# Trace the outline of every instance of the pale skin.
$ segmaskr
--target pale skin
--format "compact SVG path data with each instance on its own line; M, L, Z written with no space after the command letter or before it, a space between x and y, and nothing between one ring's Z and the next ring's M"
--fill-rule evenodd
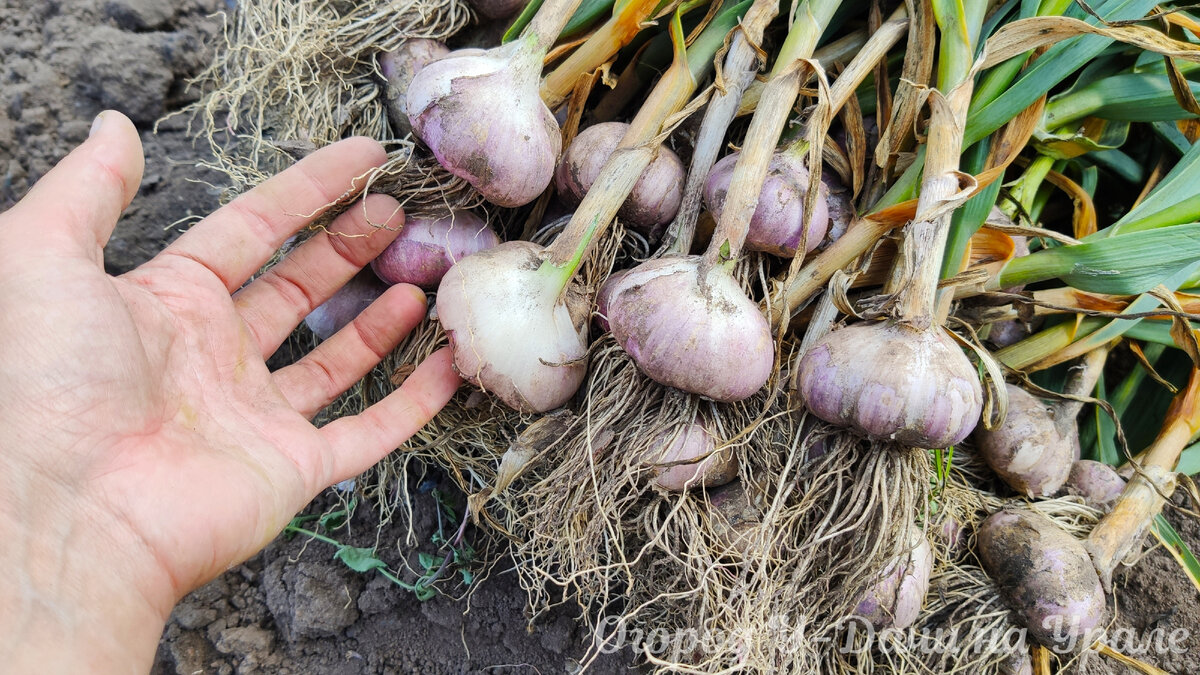
M0 220L0 671L49 673L147 673L168 614L181 596L251 556L277 534L294 514L326 486L361 473L416 432L446 403L460 384L445 350L430 356L392 395L361 414L316 429L309 420L387 354L424 317L425 296L412 286L394 286L346 328L291 366L270 373L264 362L311 309L330 296L395 237L404 215L392 198L376 194L357 204L267 273L248 282L281 244L364 173L385 160L378 143L352 138L321 150L198 223L154 259L118 278L104 273L103 248L140 182L144 162L137 131L120 113L105 112L88 138Z

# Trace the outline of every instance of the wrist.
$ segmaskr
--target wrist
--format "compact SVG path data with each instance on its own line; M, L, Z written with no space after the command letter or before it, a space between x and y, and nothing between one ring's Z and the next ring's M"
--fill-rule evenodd
M148 597L142 589L160 588L149 566L140 563L136 552L114 550L113 542L129 540L114 532L115 523L81 520L80 498L53 481L19 479L0 486L0 566L6 572L0 575L0 671L51 673L148 673L173 598ZM24 486L24 495L7 491L12 486Z

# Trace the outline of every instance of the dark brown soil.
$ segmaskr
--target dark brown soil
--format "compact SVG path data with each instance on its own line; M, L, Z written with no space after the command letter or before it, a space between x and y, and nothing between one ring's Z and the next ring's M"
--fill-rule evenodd
M262 554L187 597L176 610L164 634L154 670L161 673L367 673L558 672L574 670L588 640L566 610L544 617L528 631L523 592L502 560L488 578L475 580L475 594L459 600L440 595L424 602L373 572L357 573L331 558L335 547L300 536L275 541ZM106 107L122 110L139 125L148 161L139 196L120 223L106 252L106 265L112 273L124 272L151 257L193 220L217 207L216 192L202 181L217 179L198 166L206 157L181 120L170 120L153 133L154 120L194 99L185 82L210 58L226 0L0 0L0 210L11 205L68 150L85 138L93 116ZM1172 673L1200 673L1200 609L1197 592L1166 553L1157 549L1119 578L1119 624L1140 638L1153 631L1187 630L1180 652L1138 656ZM430 538L439 528L431 484L451 494L449 484L434 477L411 486L415 547L403 546L407 523L400 515L376 537L375 516L365 507L335 536L340 542L369 547L379 543L380 556L393 570L419 566L421 553L440 555ZM623 672L631 666L627 654L596 661L590 672ZM1172 518L1194 550L1200 551L1200 531L1194 521ZM1096 656L1083 668L1088 672L1129 672ZM331 491L306 511L318 515L337 505ZM466 542L475 542L481 534L468 527ZM464 593L461 583L447 590Z

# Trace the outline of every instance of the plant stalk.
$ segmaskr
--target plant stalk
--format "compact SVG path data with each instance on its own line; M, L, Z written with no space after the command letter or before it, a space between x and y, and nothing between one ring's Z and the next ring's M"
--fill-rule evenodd
M1063 394L1082 397L1089 396L1096 386L1103 371L1111 346L1105 345L1089 352L1082 357L1080 362L1071 371L1063 388ZM1083 401L1063 400L1055 405L1055 423L1060 433L1079 433L1074 423L1084 405Z
M1093 529L1085 544L1107 590L1112 588L1112 574L1116 567L1143 539L1151 524L1175 489L1177 480L1174 469L1181 453L1189 441L1200 429L1200 369L1193 367L1186 387L1174 398L1168 411L1165 424L1153 444L1146 450L1140 471L1130 480L1113 508Z
M541 98L551 110L557 109L569 98L579 77L592 71L612 58L619 50L630 42L646 25L647 20L659 5L659 0L633 0L621 8L620 13L614 15L544 78L541 89Z
M973 87L970 71L982 16L982 3L934 3L934 13L941 32L937 90L930 99L931 113L925 152L923 178L916 211L917 216L906 232L901 249L900 263L906 266L912 276L909 284L898 292L897 318L919 329L932 327L937 312L936 291L953 212L940 208L960 190L958 171L963 142L963 135ZM940 209L940 214L928 215Z
M690 250L701 205L702 192L709 173L721 150L728 127L736 115L743 93L754 80L758 70L758 53L755 47L762 43L763 31L778 13L778 3L774 0L755 0L733 38L723 66L725 91L717 93L709 103L697 137L680 208L664 239L664 253L686 255Z
M563 28L583 0L546 0L526 28L525 35L532 37L537 48L543 53L547 52L557 39Z

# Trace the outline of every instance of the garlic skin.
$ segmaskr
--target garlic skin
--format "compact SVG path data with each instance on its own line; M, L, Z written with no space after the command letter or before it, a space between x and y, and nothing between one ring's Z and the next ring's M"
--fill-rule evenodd
M1068 494L1081 496L1088 505L1103 511L1109 511L1126 487L1126 482L1111 466L1091 460L1078 460L1072 465L1068 478L1063 487Z
M913 527L912 536L912 549L905 554L889 563L878 581L866 591L856 607L855 614L867 620L877 629L888 628L903 629L913 624L919 616L924 599L928 591L934 561L931 547L927 538Z
M451 173L468 181L491 203L504 207L519 207L536 199L549 186L561 147L561 133L556 119L540 98L539 90L543 53L527 37L490 50L462 49L425 66L415 75L409 87L407 105L413 132L429 146L439 163Z
M728 272L720 266L704 266L698 256L651 259L616 279L610 279L600 294L607 294L606 314L612 335L646 375L660 383L723 402L737 402L757 393L770 377L774 363L774 348L770 328L758 305L749 299Z
M455 262L475 253L499 245L500 239L487 223L471 212L460 211L438 217L408 217L398 237L370 264L378 277L388 284L409 283L428 291L436 289L442 278Z
M682 201L685 168L676 154L664 146L659 148L657 156L643 172L616 215L624 222L647 234L654 234L674 218ZM554 182L557 194L568 206L578 205L599 175L605 164L617 148L630 125L619 122L607 122L588 127L577 135L565 152L555 173Z
M977 529L976 552L984 570L999 588L1001 594L1036 642L1045 646L1078 650L1087 648L1093 640L1082 640L1105 624L1107 609L1106 597L1094 564L1083 543L1041 513L1030 509L1011 507L992 514Z
M387 290L387 286L382 283L369 272L361 272L305 317L304 322L315 335L322 340L327 340L349 323Z
M810 174L803 159L790 153L778 152L772 156L747 233L744 245L746 249L761 251L784 257L794 257L800 245L803 232L803 205L807 193ZM704 190L704 203L719 223L736 164L741 153L732 153L716 163L708 176ZM809 226L805 251L812 251L822 242L830 225L827 188L821 183Z
M560 301L558 269L543 267L543 248L530 242L512 241L472 255L455 264L443 278L438 288L436 306L438 317L449 338L457 371L467 380L493 394L518 411L532 413L547 411L565 404L580 387L586 372L587 324L587 302L580 292L569 286Z
M1066 483L1072 468L1074 447L1071 440L1060 432L1051 408L1039 399L1017 386L1006 383L1008 395L1008 411L1005 419L997 428L990 430L980 427L974 435L979 454L1004 482L1020 494L1032 498L1053 496Z
M861 322L827 333L801 357L797 379L800 395L812 413L828 422L848 427L873 439L890 440L921 448L944 448L959 443L975 428L982 410L982 389L973 365L956 343L939 329L918 330L896 321Z
M612 297L621 286L621 279L630 273L633 269L625 269L610 273L610 274L597 292L595 313L593 318L598 328L603 332L610 332L611 328L608 319Z
M393 51L381 53L378 58L379 69L385 80L384 91L384 102L390 124L395 137L403 137L409 135L412 129L408 116L407 93L415 74L426 65L450 54L450 50L440 41L423 38L409 38Z
M738 468L735 456L729 447L716 453L716 441L711 425L704 422L694 422L665 430L654 438L643 458L644 462L652 467L655 475L654 484L665 490L677 492L703 487L714 487L728 483L736 477Z

